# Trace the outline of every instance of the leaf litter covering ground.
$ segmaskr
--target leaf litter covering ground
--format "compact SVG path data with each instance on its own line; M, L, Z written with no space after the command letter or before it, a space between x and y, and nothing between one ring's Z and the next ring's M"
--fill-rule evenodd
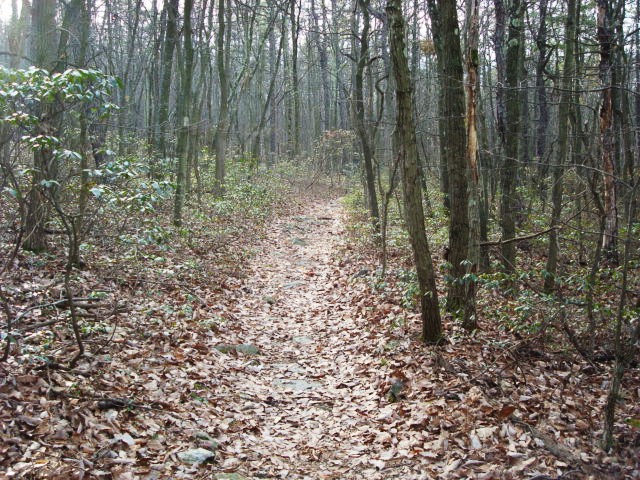
M372 292L373 260L347 243L339 201L313 203L297 214L274 220L265 239L258 244L244 276L229 276L207 285L182 283L162 297L133 290L128 313L120 321L103 351L82 361L74 371L41 368L40 364L12 361L0 366L1 474L8 478L309 478L313 479L530 478L638 478L638 460L638 432L623 423L619 427L620 450L614 455L606 457L596 449L608 374L568 354L555 354L489 329L469 339L448 325L449 344L435 351L420 344L418 316L401 308L400 288ZM619 418L638 418L639 388L636 371L629 374ZM179 310L180 303L196 299L193 310ZM185 455L203 453L202 463Z

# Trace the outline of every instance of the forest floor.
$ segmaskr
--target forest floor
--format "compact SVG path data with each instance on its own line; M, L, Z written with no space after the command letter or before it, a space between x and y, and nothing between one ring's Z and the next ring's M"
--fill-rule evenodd
M126 479L197 478L383 479L476 478L480 479L639 478L640 433L623 419L639 417L640 384L637 369L628 375L619 412L618 449L608 457L597 448L610 365L592 365L566 348L548 349L537 336L523 339L486 325L472 337L447 322L448 343L435 349L421 344L419 316L402 306L403 289L392 281L383 289L375 281L377 259L356 246L348 233L344 207L336 196L310 197L292 210L271 220L262 236L240 238L225 271L207 263L215 253L205 247L189 252L156 252L154 272L143 275L133 267L115 266L112 275L83 272L87 291L106 291L118 301L103 316L84 356L73 369L41 361L45 356L29 355L29 346L45 339L25 339L21 350L0 366L0 478L67 478ZM17 289L46 291L61 288L36 269ZM71 358L74 344L57 333L56 343L66 344ZM497 293L484 292L484 303L501 301ZM193 264L192 255L200 255L204 263Z

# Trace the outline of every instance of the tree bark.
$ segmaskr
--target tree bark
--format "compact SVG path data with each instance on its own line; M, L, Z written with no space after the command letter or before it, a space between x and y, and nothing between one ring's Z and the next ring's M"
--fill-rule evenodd
M177 226L181 226L186 193L186 183L188 168L188 147L190 127L191 94L194 56L192 37L192 26L191 17L193 5L193 0L184 0L183 40L184 50L184 64L182 70L182 85L177 107L178 137L176 150L177 164L173 222Z
M160 91L159 122L159 126L158 151L162 158L167 158L168 154L167 149L167 137L169 134L168 123L169 115L170 95L172 79L173 61L174 53L178 35L177 28L177 20L179 0L165 0L164 7L166 18L166 27L162 61L162 75ZM158 172L151 172L155 174Z
M225 30L230 27L226 23L226 0L219 0L218 13L218 29L216 41L217 51L217 57L216 59L220 90L219 114L218 123L216 131L216 176L215 180L214 193L220 197L224 194L226 151L229 120L229 106L228 104L229 92L227 53L228 46L225 46Z
M422 333L423 341L427 343L438 343L442 338L442 328L433 265L424 226L424 213L422 203L422 192L418 170L416 136L412 98L411 77L405 52L405 24L402 14L402 0L387 0L386 10L390 25L390 50L396 84L397 119L395 132L399 158L402 166L403 188L403 196L405 208L405 219L414 255L421 301Z
M481 205L479 168L478 164L479 154L477 124L477 103L478 67L479 21L478 0L467 0L467 18L466 63L467 69L466 92L467 107L466 112L466 132L467 136L466 155L466 163L469 170L469 208L469 247L468 256L471 267L466 270L470 273L475 273L479 270L481 263L480 243L481 239ZM468 329L477 329L477 320L475 308L475 282L469 278L464 283L466 290L465 294L467 311L464 316Z
M48 208L45 197L43 182L52 179L53 159L53 154L50 148L44 147L33 151L33 171L30 188L27 199L27 209L25 221L25 233L23 247L27 250L35 252L42 252L47 250L45 226L48 216ZM51 70L57 63L56 57L57 33L55 20L57 0L34 0L32 7L32 23L30 55L36 67ZM51 105L43 105L40 114L39 135L55 135L54 114Z
M615 177L614 149L613 112L613 83L612 79L614 39L613 34L613 15L611 2L607 0L597 0L597 36L600 48L600 55L599 74L602 92L599 116L600 120L601 163L603 172L605 229L602 238L602 244L603 252L610 261L617 262L617 242L618 228L617 195Z
M436 46L440 76L440 150L448 171L450 208L449 223L449 260L450 266L448 284L447 311L463 321L464 326L475 329L475 315L467 305L471 300L467 295L471 291L466 288L464 277L467 271L469 235L467 165L465 117L465 100L462 58L458 20L455 0L438 0L437 5L438 17L431 21L439 25L439 34L437 38L441 44Z
M370 31L369 0L357 0L357 5L362 15L362 29L357 37L359 41L359 53L356 66L354 93L354 101L356 130L362 147L365 175L365 187L369 212L374 229L379 233L380 227L380 219L379 208L375 184L375 174L373 166L374 148L373 142L366 124L364 94L364 72L370 63L369 52L369 37Z
M548 255L545 271L544 286L545 293L550 294L555 289L559 249L558 227L562 210L562 202L564 182L563 177L568 154L570 117L573 100L573 85L575 74L576 37L578 22L578 10L576 0L567 0L568 11L566 19L565 28L564 66L561 84L561 93L558 117L558 143L556 159L553 168L552 203L552 213L550 225Z
M516 233L516 216L517 202L516 183L518 174L519 142L521 127L520 108L521 104L519 91L521 74L521 57L523 53L522 36L524 8L520 0L512 0L509 9L509 21L506 60L506 84L507 88L505 102L506 111L505 138L505 155L501 172L501 216L500 220L503 241L514 238ZM502 243L502 259L505 270L511 272L515 271L516 265L516 242Z
M545 154L547 145L547 132L549 121L549 111L547 97L547 92L545 82L545 71L549 58L547 51L547 24L546 20L548 7L548 0L541 0L539 5L540 17L540 22L538 31L535 39L538 50L538 58L536 64L536 98L537 114L535 136L536 134L535 149L535 160L538 164L539 178L539 184L544 195L546 183L545 177L548 171L548 166ZM566 70L566 63L564 67Z

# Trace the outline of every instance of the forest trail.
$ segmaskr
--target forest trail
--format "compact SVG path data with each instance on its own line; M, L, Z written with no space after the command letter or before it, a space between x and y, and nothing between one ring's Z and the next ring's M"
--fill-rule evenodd
M196 253L172 246L163 250L154 246L153 265L141 273L138 265L118 266L124 312L105 319L97 350L85 353L75 369L41 367L14 355L0 367L0 407L0 478L82 478L118 480L203 479L225 480L270 479L336 479L353 480L493 478L517 479L543 474L555 479L565 469L591 470L590 464L601 465L602 472L579 478L621 478L617 465L606 466L593 440L599 419L604 373L582 373L590 366L567 357L513 352L508 333L487 330L464 336L448 321L448 343L434 350L421 343L419 314L407 306L407 283L402 283L404 267L397 259L386 286L373 287L376 259L355 243L340 199L307 198L291 212L272 216L269 225L228 244L236 249L208 256L216 247ZM224 260L235 261L231 271L219 270ZM66 356L75 354L74 343L67 341ZM623 461L636 462L635 451ZM527 423L510 416L514 412Z
M305 214L280 219L275 221L251 262L250 273L241 289L234 312L237 319L235 344L251 344L260 350L257 356L239 353L235 358L225 359L233 375L222 380L222 386L235 401L225 403L226 416L234 419L222 428L223 453L222 466L226 469L237 467L238 471L253 476L267 478L392 478L397 474L406 479L408 473L406 464L395 465L379 460L383 444L392 442L390 434L384 431L390 411L379 410L381 393L375 388L373 346L364 319L354 314L349 293L344 291L346 280L338 263L338 254L344 238L343 214L339 200L310 204ZM387 468L383 474L374 465Z

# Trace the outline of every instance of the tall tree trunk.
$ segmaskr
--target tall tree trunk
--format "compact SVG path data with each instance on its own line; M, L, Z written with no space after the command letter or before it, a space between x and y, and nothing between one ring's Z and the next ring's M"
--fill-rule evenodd
M614 46L613 25L613 14L611 2L607 0L597 0L597 36L600 48L600 54L599 75L602 89L600 111L600 129L601 159L603 175L605 228L602 238L602 245L603 251L607 258L615 262L617 261L617 242L618 228L617 195L615 177L614 149L613 112L613 51Z
M448 113L444 115L446 88L439 88L438 107L439 105L438 125L438 129L441 136L439 140L440 164L440 186L443 197L443 203L445 210L449 213L451 206L451 187L449 173L450 175L448 162L449 158L447 151L448 146L443 135L447 128L446 124ZM438 0L427 0L427 4L431 21L431 25L433 40L436 52L438 79L438 85L443 86L447 81L442 77L445 67L443 63L445 59L445 54L443 50L445 43L443 39L444 34L441 16L442 14Z
M177 161L176 186L173 221L176 226L182 226L182 212L185 200L188 166L188 149L190 126L191 95L194 55L192 36L192 26L191 17L193 5L193 0L184 0L183 38L184 52L184 64L182 70L182 84L177 108L178 136L176 151Z
M412 98L411 77L405 52L405 24L402 14L402 0L387 0L386 10L390 25L390 50L396 84L397 119L395 132L399 158L402 166L403 180L403 194L405 209L405 218L415 260L421 303L422 325L423 340L427 343L438 343L442 337L442 330L435 276L425 230L422 200L422 191L419 177L415 125Z
M9 68L15 69L19 67L23 61L25 45L27 36L28 18L31 9L29 0L22 0L20 15L18 15L18 7L17 0L12 0L12 17L9 25L7 29L7 42L10 54L9 61Z
M132 85L130 85L130 79L134 57L137 35L140 19L142 0L135 0L133 24L129 30L126 63L124 71L122 75L122 86L119 91L120 95L120 106L122 110L118 116L118 151L119 155L124 155L129 144L126 140L125 129L130 113L131 106L129 104L129 100L130 96L133 92Z
M438 57L440 88L441 92L439 105L441 154L448 171L450 207L449 238L449 260L450 266L448 286L447 310L462 321L465 326L471 329L475 328L475 314L466 306L471 301L466 294L471 292L465 285L466 264L468 260L469 226L466 140L465 119L465 100L461 45L455 0L438 0L437 4L438 18L432 18L432 23L439 24L439 34L437 38L441 45L436 45L436 53Z
M48 208L46 203L43 182L51 179L54 167L53 153L49 147L42 147L33 152L33 172L27 200L27 210L25 222L25 233L23 245L26 250L37 252L41 252L46 250L45 224L48 216ZM30 55L35 67L52 70L57 62L56 57L57 31L55 21L57 0L33 0L32 12L31 51ZM52 117L53 110L51 105L43 105L40 113L42 120L39 126L39 135L55 135L55 121Z
M576 0L567 0L568 11L565 24L565 40L563 73L561 83L561 92L558 116L558 143L556 159L553 168L552 203L551 229L549 235L548 257L545 270L544 291L549 294L553 292L556 282L559 247L558 227L562 210L562 201L564 182L563 177L568 154L570 117L573 101L573 84L575 76L576 35L578 26L578 9Z
M80 125L77 150L80 154L80 189L78 197L78 210L76 215L72 216L70 223L72 231L72 238L69 247L69 260L70 265L78 266L82 265L80 248L87 231L86 218L89 199L90 195L89 154L91 150L89 146L88 133L87 109L83 109L80 113L79 118ZM74 62L79 68L86 68L87 58L87 52L89 47L90 9L91 0L75 0L66 5L66 9L77 9L70 17L76 19L76 24L68 27L78 32L73 32L79 41L78 55Z
M477 124L477 102L478 68L479 23L478 0L467 0L466 7L467 20L466 59L467 72L466 89L467 96L466 125L467 140L466 151L466 163L469 170L469 248L468 257L470 264L469 273L475 273L479 270L481 263L480 243L481 239L481 204L478 161L479 155ZM464 283L466 289L465 296L467 300L466 307L468 311L464 316L470 328L477 328L477 319L475 309L475 282L469 278Z
M538 58L536 64L536 100L537 112L535 136L535 160L538 164L539 178L539 183L544 196L548 166L546 158L547 132L549 120L549 111L547 97L547 92L545 82L545 71L549 58L547 51L547 25L546 21L548 6L548 0L541 0L539 5L540 19L539 28L535 39L538 50Z
M496 73L497 77L496 92L495 96L496 100L496 127L503 147L506 137L506 115L505 96L506 74L505 45L506 21L507 18L504 0L494 0L495 18L495 31L493 37L494 49L496 61Z
M369 37L370 31L369 0L357 0L357 5L362 15L362 29L357 37L359 41L359 54L357 58L355 77L354 103L356 130L362 146L365 174L365 186L369 211L375 231L379 231L380 225L380 218L378 202L375 184L375 174L373 165L374 147L366 121L364 97L364 71L370 62L369 55Z
M266 123L268 110L273 109L275 104L274 99L275 86L278 76L280 61L284 45L285 36L281 35L279 44L277 50L277 55L275 52L275 35L272 28L269 34L269 55L271 67L269 85L266 99L262 109L258 125L254 134L252 146L252 156L257 159L260 155L260 140ZM272 123L275 124L275 114L272 112ZM282 27L284 29L284 18Z
M277 110L277 100L275 95L272 95L269 104L269 156L268 165L272 165L275 163L277 152L277 125L278 121ZM281 52L276 61L276 43L274 30L271 30L269 37L269 52L270 74L273 79L277 78L280 65L280 60ZM284 21L283 21L279 45L284 45L286 38Z
M500 221L503 240L511 240L515 238L516 228L517 193L515 188L518 174L519 145L521 129L521 97L519 92L521 73L521 57L523 53L522 36L524 7L521 0L512 0L509 7L509 21L506 60L506 92L505 156L501 172L501 216ZM510 241L502 244L502 259L505 270L513 272L516 266L516 242Z
M170 131L168 123L169 115L170 95L172 79L173 59L178 36L177 27L177 20L179 0L165 0L164 7L166 18L166 26L162 60L162 75L160 91L159 121L159 126L158 151L162 158L167 158L168 154L167 149L167 137ZM155 176L160 172L152 172Z
M292 99L290 143L290 153L292 158L297 156L300 152L300 99L299 86L298 63L298 41L300 29L299 14L300 16L300 9L296 10L297 0L290 0L290 16L292 45L291 54L291 77Z
M224 195L225 168L226 154L229 120L229 107L228 103L229 95L229 89L227 53L228 46L225 46L226 41L225 30L230 27L226 23L226 0L219 0L218 15L218 29L216 41L217 51L217 58L216 58L220 89L219 98L219 115L216 133L216 176L214 190L215 194L219 196Z

